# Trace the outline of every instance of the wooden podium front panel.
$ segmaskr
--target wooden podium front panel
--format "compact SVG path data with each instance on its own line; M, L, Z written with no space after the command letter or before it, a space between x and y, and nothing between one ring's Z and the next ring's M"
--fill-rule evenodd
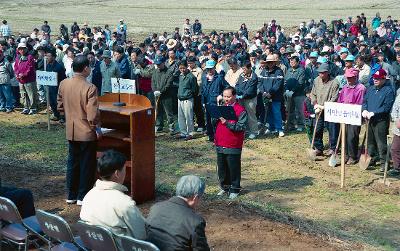
M129 189L132 198L138 203L142 203L151 200L155 199L155 143L154 120L154 111L149 100L145 96L130 94L121 94L120 100L128 105L121 107L113 106L113 102L118 102L118 94L108 94L99 97L100 103L100 115L101 125L103 128L114 129L103 135L103 139L98 142L98 151L104 151L110 149L114 149L121 152L127 157L127 161L125 165L127 169L126 177L124 183Z
M155 146L154 115L154 108L149 108L149 109L135 113L131 115L131 130L133 145L137 145L141 147L133 147L132 151L131 187L132 197L139 203L141 203L155 198Z

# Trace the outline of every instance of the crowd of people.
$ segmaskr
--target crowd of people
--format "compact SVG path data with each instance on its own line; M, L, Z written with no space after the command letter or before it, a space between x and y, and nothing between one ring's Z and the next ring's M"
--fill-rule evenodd
M96 160L76 153L83 149L92 157L94 148L87 141L96 141L96 112L91 110L87 132L80 140L79 134L69 130L74 115L67 116L68 103L73 104L64 96L71 96L75 92L73 83L79 80L79 88L89 98L85 101L96 105L95 97L111 92L111 78L135 79L137 93L148 97L157 111L155 132L163 132L166 121L170 133L178 139L192 140L195 132L207 134L208 138L216 147L220 187L219 196L227 195L234 200L240 192L241 151L245 137L251 140L264 135L283 137L290 132L307 132L310 142L315 129L314 151L316 156L324 154L323 132L327 129L329 136L327 156L334 154L339 134L339 125L324 120L324 102L333 102L361 105L363 121L368 125L368 153L372 158L369 168L373 169L378 162L383 172L387 148L388 128L393 121L393 142L391 150L393 166L388 175L400 175L400 98L397 94L400 83L400 24L389 16L383 21L378 12L369 25L366 16L362 13L355 18L349 16L346 21L334 20L328 25L325 20L302 22L293 34L287 34L274 19L252 34L243 23L237 32L215 31L205 33L199 19L192 24L188 18L181 29L177 27L172 33L153 34L137 45L128 39L127 26L122 18L112 33L109 26L89 28L87 22L80 28L76 22L69 29L62 24L57 35L46 20L40 30L35 28L30 36L14 36L6 20L0 28L0 104L0 111L10 113L17 107L22 106L22 114L35 115L40 104L46 101L46 90L35 82L35 70L57 72L60 85L48 88L53 121L66 122L70 151L69 165L73 166L83 157L88 165ZM124 201L127 209L135 205L121 194L125 189L120 182L124 178L123 156L112 151L98 160L98 170L101 178L91 191L95 179L80 186L73 174L79 171L68 168L71 173L67 176L69 192L68 202L82 205L81 218L90 222L109 226L119 234L127 234L142 239L146 237L164 250L195 248L193 244L198 242L199 250L208 250L204 231L205 223L201 216L193 215L191 209L195 207L204 191L204 184L194 176L187 177L177 185L177 197L153 207L147 220L151 227L145 232L143 218L138 210L130 210L111 215L119 210L92 210L92 208L105 208L113 207L106 198ZM346 163L352 165L359 161L359 143L361 126L346 125ZM231 105L237 119L213 118L207 105ZM189 221L182 221L177 229L168 218L190 217ZM95 200L103 193L104 201Z

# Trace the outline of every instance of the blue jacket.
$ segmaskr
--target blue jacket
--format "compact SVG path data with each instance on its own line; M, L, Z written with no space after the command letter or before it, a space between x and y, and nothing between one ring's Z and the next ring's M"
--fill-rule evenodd
M256 74L252 73L250 78L248 79L244 77L243 73L239 76L236 86L235 84L236 93L238 96L242 96L242 99L251 99L257 96L257 92L258 78Z
M284 81L284 74L282 70L278 67L276 65L272 71L266 70L268 69L263 69L261 73L260 72L258 90L262 93L266 92L267 93L271 94L272 98L270 98L274 101L282 101L283 99Z
M371 121L378 121L384 119L388 119L394 102L395 97L392 86L387 82L379 89L374 86L369 86L364 97L362 108L362 110L366 110L375 114L371 119Z
M208 82L206 74L203 74L202 77L201 86L202 102L205 106L205 104L210 104L217 105L217 97L222 94L223 90L227 87L229 86L229 85L222 75L218 74L215 74L212 80Z
M102 80L102 76L100 68L101 62L97 60L96 61L95 66L93 70L92 71L92 83L97 87L98 91L98 93L101 93Z
M129 61L126 55L122 55L124 56L119 60L116 61L117 64L119 68L120 72L120 74L121 78L126 79L130 79L130 68Z

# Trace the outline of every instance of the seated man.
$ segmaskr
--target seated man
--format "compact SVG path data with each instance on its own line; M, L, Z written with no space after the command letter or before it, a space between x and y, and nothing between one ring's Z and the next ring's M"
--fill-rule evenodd
M166 201L158 203L151 207L147 222L147 227L148 241L152 242L163 251L174 250L210 250L205 233L206 222L200 215L196 214L194 210L200 202L201 197L204 193L205 189L205 184L198 176L190 175L181 177L176 186L176 196Z
M97 168L101 179L97 180L95 186L86 195L83 200L80 216L82 220L94 225L100 225L108 228L115 234L129 236L139 239L145 239L146 235L145 228L145 221L135 202L129 196L123 193L129 191L126 187L122 185L126 172L125 163L126 159L124 155L113 150L107 150L98 160Z
M1 177L0 179L0 197L4 197L10 199L17 207L20 214L23 219L31 216L35 215L35 210L33 196L31 191L27 189L24 189L12 187L8 187L2 186Z

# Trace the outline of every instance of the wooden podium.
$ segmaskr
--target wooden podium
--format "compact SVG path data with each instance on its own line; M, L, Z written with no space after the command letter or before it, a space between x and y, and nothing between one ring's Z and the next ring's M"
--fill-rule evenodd
M128 188L131 196L137 203L141 203L155 199L155 140L154 123L155 119L154 110L149 100L144 96L133 94L115 94L111 93L99 97L99 104L101 127L106 129L101 140L98 141L98 157L104 150L113 149L122 153L127 157L126 166L126 177L124 183ZM126 106L115 106L112 104L119 101L126 103Z

